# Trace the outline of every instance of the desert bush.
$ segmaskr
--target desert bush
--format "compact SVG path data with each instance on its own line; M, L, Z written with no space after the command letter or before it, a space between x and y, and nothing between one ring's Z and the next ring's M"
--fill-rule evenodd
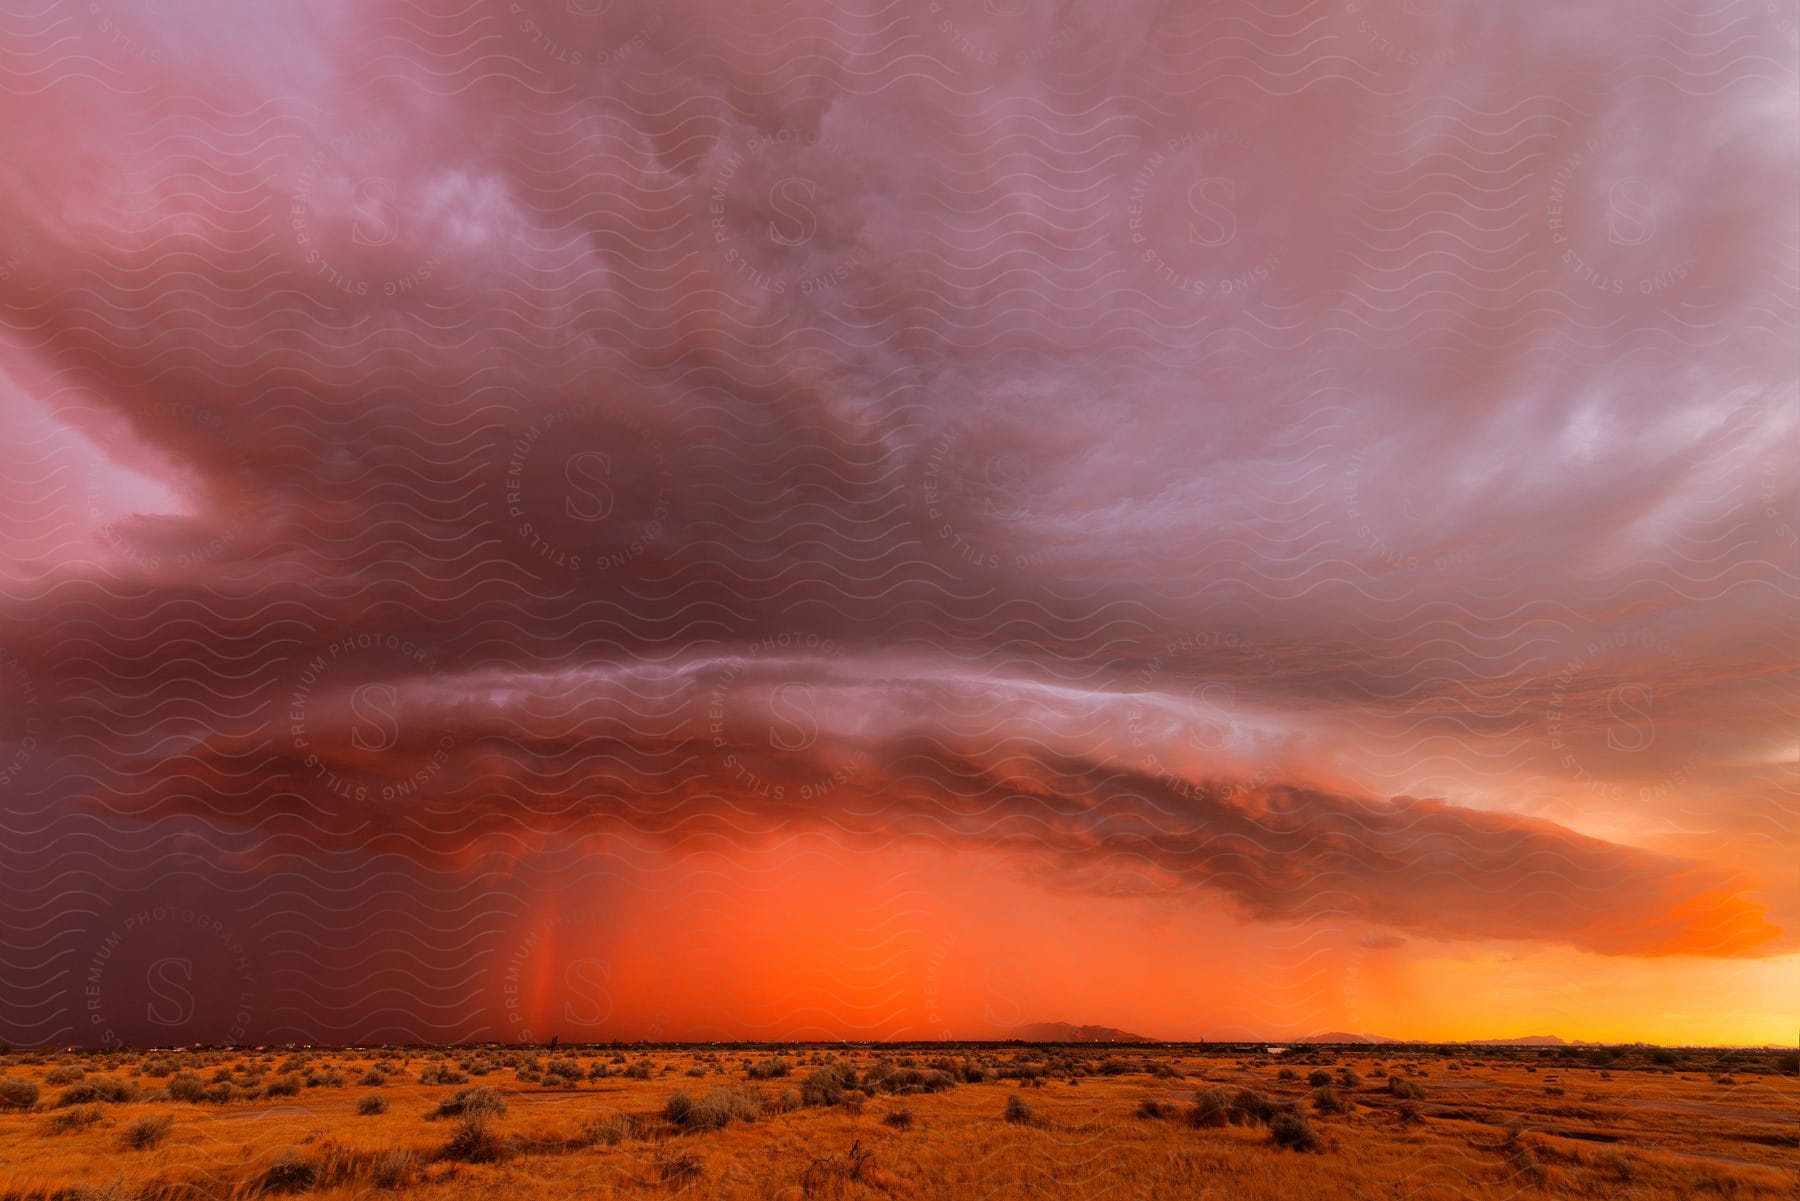
M1008 1098L1003 1115L1007 1122L1017 1124L1029 1124L1034 1121L1035 1115L1033 1109L1016 1094Z
M262 1086L261 1094L265 1098L270 1098L284 1096L296 1096L301 1090L301 1081L298 1076L290 1075L284 1075L269 1081Z
M792 1063L779 1055L769 1059L752 1063L747 1066L746 1073L749 1078L761 1080L787 1077L792 1072Z
M1276 1102L1251 1089L1240 1089L1233 1098L1233 1109L1242 1116L1241 1124L1250 1125L1265 1124L1278 1113L1293 1110L1293 1104L1284 1102Z
M102 1116L102 1111L98 1105L85 1105L57 1111L46 1121L45 1128L48 1133L57 1134L88 1127L98 1122Z
M121 1103L135 1100L138 1091L136 1085L107 1076L89 1076L63 1091L56 1103L57 1107L93 1103Z
M497 1162L507 1157L508 1145L492 1130L487 1113L475 1113L460 1117L455 1131L441 1153L444 1158L473 1163Z
M345 1077L340 1073L334 1070L328 1071L313 1069L306 1074L305 1081L307 1088L326 1087L343 1087L346 1082Z
M802 1082L801 1093L803 1103L808 1106L834 1106L843 1104L846 1099L846 1091L857 1083L855 1070L844 1065L834 1064L813 1070Z
M1390 1094L1403 1100L1420 1101L1425 1099L1425 1090L1417 1083L1398 1076L1388 1076L1387 1081L1387 1090Z
M315 1183L317 1174L314 1168L302 1158L297 1150L289 1149L281 1154L263 1175L263 1189L269 1192L299 1192L311 1188Z
M1283 1067L1277 1073L1277 1079L1285 1081L1298 1080L1298 1074L1293 1068Z
M755 1121L762 1116L763 1104L759 1094L746 1090L718 1087L696 1100L683 1091L670 1096L664 1107L664 1116L680 1129L691 1132L721 1129L734 1120Z
M1271 1139L1278 1147L1298 1152L1316 1151L1320 1145L1319 1139L1304 1116L1296 1113L1283 1113L1275 1116L1269 1125Z
M168 1134L172 1127L172 1119L166 1115L154 1115L140 1118L127 1125L121 1137L122 1144L131 1149L147 1149L161 1142Z
M359 1079L359 1084L368 1087L383 1087L389 1082L386 1074L378 1070L371 1069Z
M602 1144L613 1147L626 1139L644 1137L638 1121L633 1115L620 1114L610 1118L590 1122L583 1128L582 1139L588 1145Z
M485 1085L461 1089L450 1098L441 1102L431 1117L479 1117L484 1118L504 1113L506 1109L504 1097L494 1088Z
M468 1078L467 1074L447 1065L433 1063L420 1070L419 1082L428 1085L466 1084Z
M63 1065L53 1069L44 1076L44 1084L52 1086L62 1086L74 1083L86 1075L86 1069L77 1065Z
M1329 1072L1321 1069L1317 1069L1309 1073L1307 1080L1308 1085L1315 1088L1329 1086L1332 1082L1332 1078Z
M670 1096L666 1101L663 1108L663 1115L665 1119L678 1126L685 1122L694 1105L694 1100L691 1095L683 1091L678 1091Z
M385 1113L389 1107L384 1097L374 1094L363 1096L358 1103L356 1111L361 1116L373 1116Z
M906 1108L901 1108L890 1111L883 1118L883 1124L891 1128L899 1130L910 1130L914 1125L914 1116L911 1110Z
M29 1109L37 1103L40 1093L38 1086L32 1081L16 1078L0 1078L0 1109Z
M1334 1086L1326 1085L1315 1090L1312 1095L1313 1106L1319 1113L1334 1114L1348 1113L1354 1110L1355 1104L1348 1096L1338 1091Z
M578 1061L570 1056L550 1061L542 1071L546 1080L566 1081L572 1084L582 1079L584 1075L583 1069Z
M207 1086L196 1073L183 1071L173 1075L165 1087L165 1091L169 1099L180 1102L199 1103L207 1099Z
M1231 1096L1225 1089L1204 1089L1196 1093L1196 1106L1189 1116L1190 1124L1196 1127L1222 1127L1230 1123L1231 1111Z
M1362 1085L1363 1079L1352 1069L1348 1066L1339 1069L1338 1081L1341 1086L1347 1089L1353 1089Z
M1141 1119L1161 1120L1175 1117L1178 1111L1176 1107L1169 1103L1151 1098L1145 1098L1139 1105L1135 1115Z
M1197 1091L1195 1108L1189 1113L1189 1124L1198 1127L1221 1127L1227 1125L1259 1125L1269 1120L1281 1107L1253 1090L1244 1089L1232 1094L1221 1087Z

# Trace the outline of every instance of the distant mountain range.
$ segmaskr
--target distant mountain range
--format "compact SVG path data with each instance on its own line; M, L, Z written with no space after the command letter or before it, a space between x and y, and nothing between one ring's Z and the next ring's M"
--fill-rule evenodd
M1600 1047L1623 1045L1565 1039L1552 1034L1536 1034L1512 1037L1473 1039L1398 1039L1376 1034L1333 1031L1287 1039L1232 1039L1234 1043L1262 1043L1282 1045L1324 1044L1418 1046L1447 1045L1477 1047ZM999 1036L1001 1040L1052 1043L1151 1043L1169 1041L1181 1042L1206 1040L1158 1040L1110 1026L1080 1025L1063 1022L1039 1022L1020 1025ZM1789 1047L1768 1047L1773 1050L1793 1050Z
M1017 1026L1007 1033L1006 1038L1030 1042L1071 1043L1147 1043L1155 1040L1112 1027L1092 1025L1075 1025L1064 1022L1040 1022Z
M1458 1045L1481 1046L1578 1046L1597 1045L1578 1041L1571 1043L1555 1035L1528 1035L1506 1038L1443 1040ZM1378 1035L1337 1032L1328 1032L1289 1040L1293 1043L1344 1044L1384 1044L1429 1043L1434 1040L1402 1040Z

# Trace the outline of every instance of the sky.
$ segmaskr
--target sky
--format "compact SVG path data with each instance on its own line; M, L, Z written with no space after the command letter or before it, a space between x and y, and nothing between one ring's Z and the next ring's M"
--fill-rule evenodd
M1638 0L1467 6L1434 0L682 2L43 0L0 17L0 778L0 1036L17 1044L987 1038L1064 1020L1170 1039L1285 1039L1320 1033L1792 1044L1800 1018L1800 756L1794 678L1800 472L1800 7L1760 0Z

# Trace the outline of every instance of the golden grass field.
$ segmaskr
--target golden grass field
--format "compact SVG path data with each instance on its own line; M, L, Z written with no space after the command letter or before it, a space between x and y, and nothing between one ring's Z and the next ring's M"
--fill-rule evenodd
M0 1058L0 1198L103 1201L302 1195L319 1198L792 1198L1269 1198L1631 1198L1676 1201L1713 1197L1790 1201L1800 1193L1800 1088L1790 1056L1766 1052L1372 1048L1298 1048L1274 1056L1259 1048L987 1045L963 1047L276 1049L249 1051L17 1052Z

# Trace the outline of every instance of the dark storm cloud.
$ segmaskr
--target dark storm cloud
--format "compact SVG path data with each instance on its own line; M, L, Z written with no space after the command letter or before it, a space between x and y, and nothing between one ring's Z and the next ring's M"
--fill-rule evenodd
M1047 883L1099 891L1219 893L1259 918L1341 914L1424 935L1552 940L1602 952L1736 954L1791 947L1797 898L1768 872L1793 821L1779 797L1795 544L1792 219L1791 65L1754 47L1761 9L1718 24L1623 3L1580 12L1155 12L1128 3L1030 13L639 3L585 9L485 4L440 14L397 3L278 15L221 5L160 17L137 5L5 19L3 78L30 118L9 124L0 176L0 306L13 525L0 634L13 680L14 799L47 846L101 814L121 847L183 821L238 867L312 848L474 861L488 841L518 849L598 824L672 844L745 845L802 825L856 841L922 838L1031 863Z

